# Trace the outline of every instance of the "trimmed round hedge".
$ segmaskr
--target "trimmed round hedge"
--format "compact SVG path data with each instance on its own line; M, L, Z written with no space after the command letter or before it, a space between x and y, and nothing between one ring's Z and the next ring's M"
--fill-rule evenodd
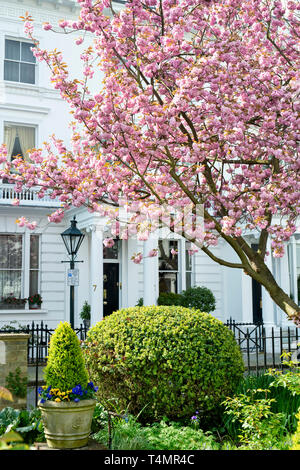
M197 410L207 414L215 408L225 396L230 395L243 375L244 367L240 351L231 331L212 315L195 310L177 306L147 306L122 309L105 318L89 330L83 349L89 376L99 387L98 396L100 400L118 399L118 405L136 415L142 411L143 419L159 419L164 416L175 419L191 417Z

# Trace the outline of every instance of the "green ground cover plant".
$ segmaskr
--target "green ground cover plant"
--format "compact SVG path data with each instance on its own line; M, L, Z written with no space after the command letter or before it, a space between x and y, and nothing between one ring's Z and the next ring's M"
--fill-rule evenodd
M9 390L17 397L23 398L26 397L27 391L27 378L21 376L21 370L18 366L18 368L16 368L15 372L9 372L8 376L6 378L6 385L8 389Z
M179 423L163 420L159 423L155 423L144 426L132 415L128 415L123 418L114 418L112 436L112 449L119 450L217 450L219 446L212 434L190 426L184 426ZM107 426L105 426L92 436L93 438L102 444L107 445L109 436Z
M24 444L31 444L34 442L41 442L45 441L43 426L41 418L41 412L37 407L30 410L20 410L10 407L6 407L0 411L0 436L2 437L13 431L19 435ZM8 440L4 442L9 442L13 441L12 436Z

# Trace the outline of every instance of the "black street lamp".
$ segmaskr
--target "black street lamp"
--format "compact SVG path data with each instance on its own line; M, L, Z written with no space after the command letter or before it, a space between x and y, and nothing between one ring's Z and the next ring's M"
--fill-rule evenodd
M71 226L61 234L61 236L70 258L70 270L74 270L75 264L77 262L83 262L81 261L76 261L77 253L81 245L85 235L76 227L77 222L75 215L72 221L71 219ZM74 286L71 282L70 287L70 324L73 329L74 327Z

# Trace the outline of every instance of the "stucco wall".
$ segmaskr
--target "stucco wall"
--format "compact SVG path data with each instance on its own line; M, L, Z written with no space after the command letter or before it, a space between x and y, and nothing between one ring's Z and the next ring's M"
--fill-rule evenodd
M6 388L6 379L9 373L15 374L17 368L20 368L20 378L27 377L28 370L27 367L27 344L29 335L25 334L15 334L11 333L1 334L0 332L0 385ZM26 408L26 398L22 398L14 396L14 403L0 398L0 409L4 408L8 406L16 408Z

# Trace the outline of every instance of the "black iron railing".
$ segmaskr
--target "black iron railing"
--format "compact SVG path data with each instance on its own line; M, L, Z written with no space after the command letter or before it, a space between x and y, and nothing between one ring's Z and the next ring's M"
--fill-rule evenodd
M48 351L50 339L56 328L50 328L42 322L40 324L36 324L33 322L30 324L17 328L11 327L7 327L4 329L0 329L0 333L14 332L15 333L25 333L29 334L28 347L28 364L30 365L38 363L40 365L44 365L47 361ZM86 337L88 329L86 326L81 324L79 327L74 329L79 339L83 341Z
M300 361L300 350L299 346L300 340L300 328L290 326L288 327L267 327L261 322L256 324L252 323L240 323L230 319L225 324L233 333L243 355L246 371L250 373L254 371L257 373L262 370L266 370L272 368L281 369L285 367L284 363L288 361L289 358L294 361Z

